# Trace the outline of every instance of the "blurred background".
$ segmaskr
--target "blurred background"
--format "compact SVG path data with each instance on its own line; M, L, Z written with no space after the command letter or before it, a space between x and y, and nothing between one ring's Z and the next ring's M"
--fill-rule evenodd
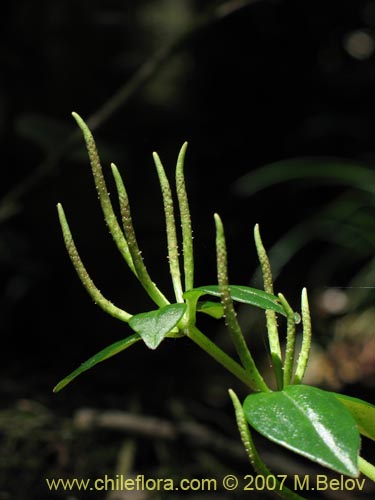
M171 177L179 149L187 139L186 175L193 220L197 286L216 283L213 212L221 213L227 234L231 282L262 288L252 237L253 226L259 222L265 246L269 249L276 280L275 289L283 292L297 311L302 287L306 286L310 297L315 339L306 382L374 402L375 372L374 254L375 126L375 1L226 0L222 2L190 0L89 1L84 0L14 1L3 5L0 35L0 121L2 173L0 208L0 323L2 344L0 430L0 499L173 498L160 492L138 496L98 492L49 492L43 478L99 477L105 474L144 474L151 477L220 477L228 473L245 474L251 472L240 446L227 392L231 386L244 398L245 390L187 340L165 342L155 353L139 345L98 366L56 396L51 391L56 382L101 348L126 336L130 329L96 308L80 284L64 249L55 204L62 201L83 261L101 292L116 304L135 314L153 308L115 250L102 218L83 143L70 112L75 111L88 120L96 138L106 173L112 160L119 166L127 185L140 247L152 278L171 297L161 198L151 154L156 149ZM240 306L239 316L260 366L269 371L263 313ZM311 466L258 439L265 458L278 471L294 475ZM214 320L201 319L202 329L231 353L224 327ZM374 498L370 484L366 491L333 496L323 491L321 498ZM374 447L364 442L363 455L373 459ZM146 416L158 419L149 437ZM170 436L162 434L163 425L169 425ZM228 498L225 492L216 492L215 498ZM113 424L112 415L117 415L121 423ZM210 498L210 492L194 497Z

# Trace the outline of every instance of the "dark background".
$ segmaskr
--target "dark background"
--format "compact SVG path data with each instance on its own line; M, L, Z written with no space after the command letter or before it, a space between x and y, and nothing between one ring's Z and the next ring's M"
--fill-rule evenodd
M0 383L4 458L0 499L22 498L21 492L33 485L34 494L24 498L68 498L47 493L41 479L47 475L87 475L102 472L100 453L94 465L80 468L74 443L88 440L82 452L86 456L103 439L113 454L102 460L114 470L117 436L78 436L65 444L71 457L62 464L56 449L61 436L60 419L68 421L78 408L118 409L169 418L188 418L214 420L215 411L226 423L226 433L237 439L226 391L234 381L187 340L166 343L154 354L139 345L92 370L56 396L51 391L57 381L98 350L128 334L129 329L95 307L80 284L64 250L55 205L62 201L82 258L94 280L105 296L133 314L153 308L115 250L100 213L81 137L71 138L76 129L71 110L90 120L106 172L111 160L119 166L126 180L141 249L152 278L170 295L161 199L150 153L157 149L171 177L180 145L189 140L186 167L195 238L197 285L216 283L213 212L220 212L227 232L231 282L261 287L261 280L252 277L257 265L252 239L253 224L260 223L264 242L269 248L287 231L352 189L338 182L327 186L305 179L271 187L251 196L240 196L233 185L241 176L271 162L297 157L336 158L372 168L375 156L375 65L374 52L375 2L367 0L223 2L185 0L113 1L14 1L3 5L1 18L0 77L1 182L0 239L2 374ZM322 306L323 291L334 287L345 295L345 288L373 256L373 197L360 202L371 222L352 234L350 245L318 236L288 261L275 284L298 310L301 287L309 287L318 345L328 348L328 357L322 355L320 370L332 375L311 374L313 383L374 400L374 358L368 357L366 368L351 377L337 371L344 347L339 332L346 313L366 326L352 328L353 335L365 332L368 353L373 353L373 295L371 290L336 315ZM49 414L50 439L39 437L31 444L22 433L14 438L11 422L27 413L39 418L39 407ZM162 458L144 446L137 454L135 469L144 473L156 463L167 465L177 459L169 448ZM264 360L264 324L243 315L254 328L254 350ZM127 94L107 113L104 104L123 88ZM224 337L214 320L202 322L210 335ZM155 66L147 81L134 82L134 75ZM189 460L177 457L183 471ZM161 63L157 59L163 47L167 52ZM178 417L170 408L183 407ZM348 340L355 353L357 339Z

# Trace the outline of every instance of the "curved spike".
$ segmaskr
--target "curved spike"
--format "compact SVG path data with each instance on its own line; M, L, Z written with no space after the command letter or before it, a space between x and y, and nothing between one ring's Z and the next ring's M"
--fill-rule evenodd
M72 263L84 287L96 304L107 313L112 316L125 322L127 322L131 319L132 315L116 306L103 296L92 280L83 264L76 247L62 206L59 202L57 206L59 218L63 234L65 245Z
M134 274L136 273L128 245L113 209L104 177L99 155L96 146L94 138L90 130L85 122L77 113L73 112L72 115L76 121L82 132L86 145L96 188L105 220L113 239L117 247L127 264Z

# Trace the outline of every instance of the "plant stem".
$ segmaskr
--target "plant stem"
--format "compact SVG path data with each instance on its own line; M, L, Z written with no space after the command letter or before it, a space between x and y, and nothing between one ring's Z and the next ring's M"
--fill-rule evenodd
M374 482L375 482L375 466L364 459L364 458L360 457L358 462L359 464L359 469L361 473L365 475Z
M296 331L295 324L295 317L294 312L287 301L282 293L279 293L278 296L283 307L286 313L287 319L287 338L285 354L284 365L283 383L284 387L291 383L295 351L295 335Z
M150 297L159 307L163 307L169 304L169 302L151 279L143 260L137 241L132 221L129 201L125 187L116 165L111 164L112 171L115 181L117 189L123 225L125 234L138 279Z
M281 350L277 325L277 320L275 312L271 310L266 310L265 312L267 324L267 328L270 350L272 362L278 389L282 389L283 385L282 364ZM265 249L262 242L259 230L259 225L256 223L254 230L254 238L259 260L261 266L264 284L264 290L269 293L274 294L272 274L270 263Z
M255 385L251 376L245 371L243 367L229 356L207 337L194 325L189 325L187 329L187 336L214 359L224 367L253 391L259 391L259 388Z
M176 301L180 303L184 301L182 296L183 294L181 279L176 231L176 227L174 213L174 207L172 194L169 182L163 166L157 153L153 152L153 157L157 171L162 193L165 217L167 237L168 255L169 264Z
M269 391L269 390L257 368L245 341L241 328L237 320L230 293L227 266L227 252L223 225L219 216L215 213L216 237L217 267L218 281L222 304L224 308L224 314L227 326L231 335L232 340L238 355L245 369L253 381L253 385L260 391Z
M186 189L184 173L184 163L187 146L187 142L185 142L182 147L179 154L176 167L176 190L178 199L182 231L183 245L184 272L185 284L185 291L191 290L194 286L194 266L193 241L190 211Z
M301 349L298 360L294 379L294 383L297 384L301 383L305 372L310 353L312 332L311 321L307 292L306 288L303 288L301 296L301 310L303 329L303 337Z
M57 206L59 218L63 234L65 245L72 263L84 287L96 304L108 314L122 321L127 322L131 319L132 315L119 308L103 296L90 277L86 269L81 260L74 242L62 205L58 204Z
M270 476L276 477L267 467L256 450L243 408L237 396L233 390L229 389L229 394L232 400L235 412L237 424L245 450L254 469L257 473L265 477ZM276 483L279 487L273 491L284 499L293 500L304 500L304 499L286 487L281 485L281 484L276 478Z

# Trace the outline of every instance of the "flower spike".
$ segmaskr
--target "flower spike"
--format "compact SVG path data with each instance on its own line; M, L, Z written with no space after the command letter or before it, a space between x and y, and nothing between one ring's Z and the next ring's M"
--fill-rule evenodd
M158 154L154 151L153 158L157 172L162 193L165 217L167 235L168 257L171 277L175 295L177 302L183 302L183 293L181 281L181 277L179 260L178 245L176 231L176 226L174 212L174 204L170 185L163 166Z
M176 188L179 206L182 231L184 268L185 282L185 291L191 290L194 286L194 265L193 242L191 218L188 199L186 189L184 173L184 163L186 151L188 144L186 141L181 148L178 158L176 168Z
M277 325L277 321L275 312L271 310L267 310L265 311L267 326L268 336L272 361L278 389L283 388L282 363L281 350ZM254 238L259 260L261 266L264 284L264 290L268 293L273 294L273 283L271 267L267 254L262 242L259 230L259 226L257 223L254 229Z
M296 331L295 322L295 314L291 307L282 293L279 293L278 296L281 303L284 308L287 318L287 340L285 354L284 367L283 382L284 388L291 383L292 373L294 360L295 346L295 335Z
M255 391L269 391L269 390L257 368L250 352L245 342L241 328L237 320L230 292L228 281L227 258L227 252L223 225L218 214L214 215L216 230L216 240L217 262L218 283L220 289L221 301L224 308L224 314L228 328L230 332L234 346L241 361L243 366L252 380L252 389Z
M79 255L72 236L62 205L58 204L57 206L59 218L63 234L65 245L72 263L84 287L96 304L103 310L110 315L122 321L127 322L131 319L132 315L116 306L103 296L92 280L83 264Z
M112 163L111 165L113 176L115 181L118 194L120 208L124 231L128 243L129 249L138 279L150 297L159 307L163 307L169 304L169 302L151 279L143 260L137 241L133 225L128 197L125 186L116 165Z
M100 159L93 136L87 125L81 117L77 113L73 112L72 114L83 134L89 156L91 167L103 214L109 230L118 249L133 273L136 273L127 242L114 212L102 170Z
M301 383L305 373L310 352L312 332L311 321L308 299L307 292L306 288L303 288L301 296L301 307L303 330L303 337L301 349L299 356L296 370L295 375L294 383L296 384Z

